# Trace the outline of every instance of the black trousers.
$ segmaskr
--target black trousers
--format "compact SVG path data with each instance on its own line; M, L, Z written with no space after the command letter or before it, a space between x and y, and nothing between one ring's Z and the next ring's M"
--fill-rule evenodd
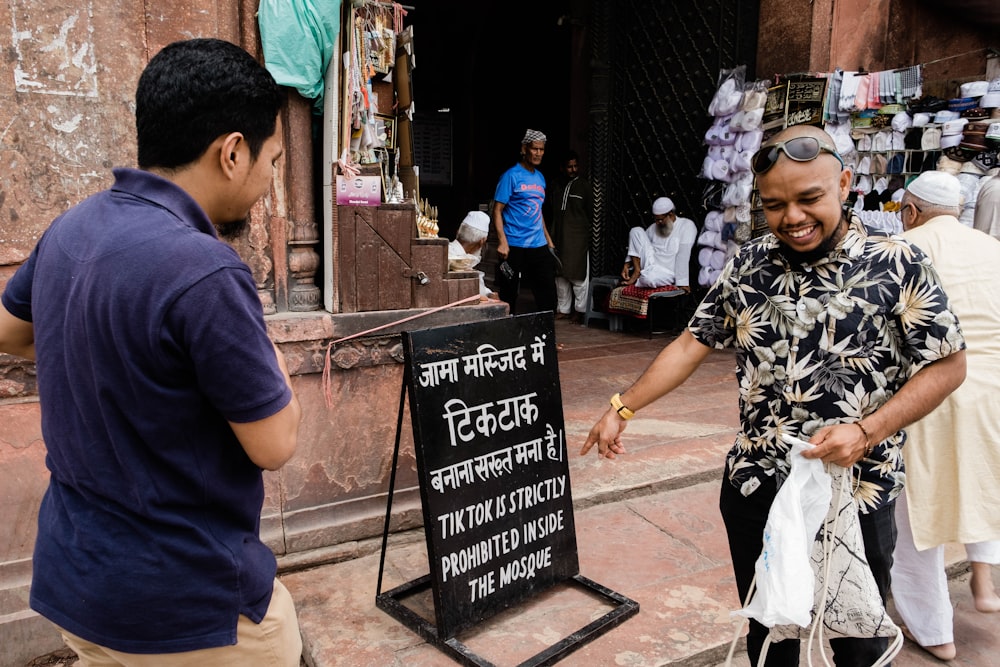
M741 604L745 603L754 575L754 565L762 550L764 528L770 507L776 493L776 483L770 478L748 497L744 497L728 480L728 470L723 478L720 496L720 511L726 527L735 576ZM875 511L859 515L866 556L884 605L889 591L892 556L897 534L894 516L894 501ZM830 640L834 662L839 667L863 667L872 665L888 648L888 638L837 638ZM800 641L788 639L771 645L768 649L766 667L794 667L799 665ZM750 618L747 648L751 666L756 667L768 628Z
M535 303L534 312L555 311L557 301L555 279L556 268L554 257L546 245L536 248L510 247L507 261L514 271L514 277L510 280L502 274L498 265L495 281L499 298L509 305L511 314L517 314L516 306L520 284L519 277L531 290Z

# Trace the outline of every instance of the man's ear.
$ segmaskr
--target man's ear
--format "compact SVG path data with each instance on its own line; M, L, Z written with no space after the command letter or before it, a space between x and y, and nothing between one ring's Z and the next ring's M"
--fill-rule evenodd
M245 141L241 132L234 132L221 136L221 143L219 146L219 162L223 173L230 177L241 165L241 161L249 158L245 153Z
M845 168L841 170L839 185L840 195L841 201L846 201L850 191L850 186L853 174L850 168Z

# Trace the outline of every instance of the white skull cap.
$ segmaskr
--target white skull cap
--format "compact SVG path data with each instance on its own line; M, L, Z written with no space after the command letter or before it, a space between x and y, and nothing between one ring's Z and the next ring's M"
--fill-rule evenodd
M674 205L671 199L664 197L660 197L655 200L652 205L652 213L655 215L664 215L674 210Z
M906 189L913 195L930 203L948 207L959 207L961 203L961 186L958 179L953 175L940 171L928 171L922 173L907 185Z

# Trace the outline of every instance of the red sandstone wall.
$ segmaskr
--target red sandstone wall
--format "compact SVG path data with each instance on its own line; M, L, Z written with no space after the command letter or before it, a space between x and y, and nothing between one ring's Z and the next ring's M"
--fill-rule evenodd
M837 67L847 70L865 69L872 71L925 63L971 51L975 53L928 66L923 73L927 82L968 80L985 73L985 47L996 46L996 12L986 15L962 8L964 4L975 5L974 1L940 4L947 5L946 11L936 10L934 5L908 0L761 0L757 66L757 78L768 78L775 74L808 71L831 71Z

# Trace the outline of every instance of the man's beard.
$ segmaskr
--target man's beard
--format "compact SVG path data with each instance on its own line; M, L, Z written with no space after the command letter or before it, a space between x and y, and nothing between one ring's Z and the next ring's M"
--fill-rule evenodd
M662 237L668 237L672 232L674 222L671 222L663 225L656 223L656 232Z
M224 240L231 241L239 237L247 226L249 222L249 215L241 219L220 223L215 225L219 237Z
M841 241L848 226L847 218L842 217L838 224L832 231L816 248L804 252L796 251L782 241L779 241L779 250L789 263L795 265L803 265L812 263L826 256Z

